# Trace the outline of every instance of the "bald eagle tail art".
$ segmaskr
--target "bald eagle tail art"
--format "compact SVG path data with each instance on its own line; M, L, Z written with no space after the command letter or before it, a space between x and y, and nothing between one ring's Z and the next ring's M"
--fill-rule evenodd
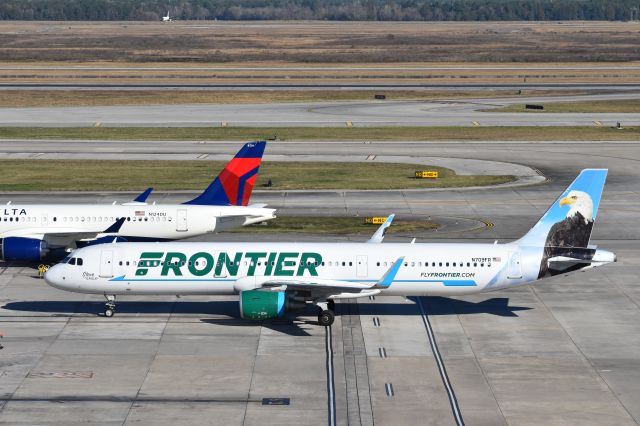
M581 269L590 263L596 250L589 247L590 238L607 175L607 169L585 169L579 175L554 203L538 222L519 242L521 247L529 247L533 249L542 249L538 278ZM554 261L567 258L582 259L585 263L575 262L570 264Z

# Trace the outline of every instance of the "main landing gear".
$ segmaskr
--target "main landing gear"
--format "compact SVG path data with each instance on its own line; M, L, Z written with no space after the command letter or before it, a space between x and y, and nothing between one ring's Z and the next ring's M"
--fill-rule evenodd
M115 295L105 295L107 302L105 303L105 307L104 316L108 318L112 317L115 313L116 304L115 301Z
M332 325L335 319L335 313L334 315L335 306L335 302L331 299L326 302L317 303L318 308L319 306L320 311L318 315L318 323L319 325L327 327Z

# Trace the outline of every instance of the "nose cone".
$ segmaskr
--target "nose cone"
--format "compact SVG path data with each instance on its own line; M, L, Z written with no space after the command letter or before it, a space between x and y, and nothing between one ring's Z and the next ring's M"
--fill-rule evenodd
M65 284L66 278L64 274L64 271L67 265L63 264L57 264L52 267L45 273L44 278L46 283L56 288L62 289L66 288Z

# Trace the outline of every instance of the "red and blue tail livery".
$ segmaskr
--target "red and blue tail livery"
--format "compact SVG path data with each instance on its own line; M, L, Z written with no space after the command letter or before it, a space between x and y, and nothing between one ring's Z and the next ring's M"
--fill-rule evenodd
M262 158L266 145L266 140L246 143L204 192L194 199L183 204L206 205L243 206L248 206L249 199L257 177Z

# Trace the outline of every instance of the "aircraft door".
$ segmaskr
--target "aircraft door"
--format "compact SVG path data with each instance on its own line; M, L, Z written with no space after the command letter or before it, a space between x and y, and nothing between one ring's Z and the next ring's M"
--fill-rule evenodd
M113 277L113 250L103 250L101 253L100 274L100 277Z
M176 231L183 232L188 230L187 223L187 210L185 209L177 209L177 214Z
M358 255L356 258L356 262L357 276L359 278L366 278L368 275L368 271L367 256L362 255Z
M517 279L522 278L522 272L521 257L519 252L509 252L509 257L508 274L507 278L512 279Z

